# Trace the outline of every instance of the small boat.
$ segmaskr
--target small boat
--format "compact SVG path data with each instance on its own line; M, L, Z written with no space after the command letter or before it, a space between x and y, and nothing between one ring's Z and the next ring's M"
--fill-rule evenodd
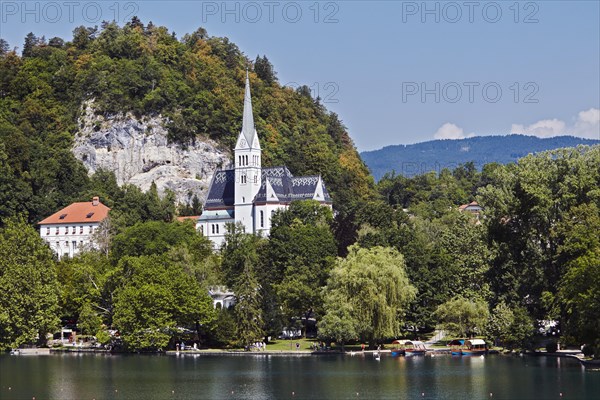
M487 353L487 346L484 340L480 339L465 340L465 348L461 349L461 353L463 356L478 355L483 355Z
M451 354L454 355L461 355L462 353L466 339L454 339L448 343L447 346L449 346L451 350Z
M392 343L393 347L391 350L391 355L394 357L405 355L405 343L409 341L407 340L394 340Z
M407 341L405 344L405 354L406 356L413 355L423 355L425 354L427 350L424 343L421 341Z

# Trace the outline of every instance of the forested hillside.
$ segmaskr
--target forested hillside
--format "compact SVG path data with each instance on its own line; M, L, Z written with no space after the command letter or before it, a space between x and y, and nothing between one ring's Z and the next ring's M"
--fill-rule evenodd
M440 172L444 168L452 169L461 164L472 162L480 170L486 164L493 163L508 164L528 155L559 148L574 147L581 144L586 145L600 144L600 137L596 140L584 139L571 136L563 136L548 138L513 134L505 136L484 136L455 140L435 140L409 145L397 145L387 146L378 150L362 152L361 156L377 181L387 173L393 171L397 174L407 176L414 176L432 171Z
M22 56L8 50L4 42L0 56L0 349L35 343L46 344L46 336L71 320L83 334L121 350L173 350L177 341L189 341L202 346L245 347L268 336L276 337L284 327L302 328L302 334L317 334L323 341L380 343L407 336L416 337L437 327L462 337L478 335L509 349L535 348L537 320L558 320L564 345L586 344L600 357L600 145L553 150L520 158L517 163L476 165L474 161L410 177L389 173L375 185L338 117L330 113L302 87L296 91L280 86L272 66L263 55L252 62L228 39L211 37L202 29L178 39L165 28L142 24L136 17L124 27L105 23L101 29L79 27L71 39L27 37ZM194 223L174 221L174 215L200 212L202 205L198 199L187 205L178 205L172 192L160 197L154 184L146 193L129 184L119 186L113 172L100 170L90 177L71 151L83 102L94 102L95 112L110 116L129 111L141 118L159 114L167 117L170 140L184 144L207 137L229 148L240 131L244 76L249 67L256 123L267 165L286 164L295 175L321 173L333 197L334 212L314 201L292 202L287 210L274 213L269 238L245 233L239 226L229 225L226 244L215 253L208 239L195 230ZM34 223L74 200L88 200L96 194L112 211L93 239L99 248L90 248L74 258L58 260L36 230ZM233 290L236 303L232 309L214 310L207 289L220 286ZM459 211L459 205L476 200L484 209L479 215ZM119 330L119 336L111 338L108 329Z
M166 28L144 23L134 18L122 28L113 23L105 23L99 28L83 26L75 29L71 38L38 38L32 33L25 38L22 55L10 51L6 41L0 47L0 193L0 218L26 213L29 222L34 223L74 200L87 200L91 193L99 193L105 203L119 211L131 200L105 191L86 176L85 168L70 154L83 102L92 101L96 113L108 116L130 112L140 118L158 115L166 117L170 140L184 145L202 137L214 139L225 148L232 148L241 127L245 70L249 67L256 125L263 150L263 162L266 166L285 165L296 175L322 174L337 207L340 231L352 230L351 216L358 200L374 195L372 181L340 119L311 97L307 86L295 91L280 85L273 67L265 55L252 60L226 38L212 37L202 28L178 38ZM122 189L129 192L137 190L131 187Z

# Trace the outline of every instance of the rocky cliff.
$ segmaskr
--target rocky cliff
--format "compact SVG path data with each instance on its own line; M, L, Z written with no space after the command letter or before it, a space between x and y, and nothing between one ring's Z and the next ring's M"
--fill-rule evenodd
M119 184L131 183L146 192L154 181L161 195L167 189L172 190L177 196L178 202L189 203L194 194L203 202L211 179L215 169L229 165L231 157L229 152L219 147L217 143L209 139L198 139L184 147L178 144L169 143L164 117L145 117L139 120L130 114L106 118L94 114L92 104L86 103L79 122L80 129L76 136L73 151L76 157L81 160L91 174L100 169L113 171Z

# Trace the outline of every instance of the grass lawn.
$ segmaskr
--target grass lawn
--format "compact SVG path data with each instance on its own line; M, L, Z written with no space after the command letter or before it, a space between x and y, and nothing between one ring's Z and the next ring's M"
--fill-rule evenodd
M281 339L273 340L267 344L267 350L282 351L292 351L296 350L296 343L300 344L300 350L312 350L311 345L315 343L319 343L319 341L315 339L311 339L301 338L302 339L287 340Z

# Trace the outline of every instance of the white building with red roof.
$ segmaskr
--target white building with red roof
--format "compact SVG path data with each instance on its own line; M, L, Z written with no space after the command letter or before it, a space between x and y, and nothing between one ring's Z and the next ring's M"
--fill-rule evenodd
M474 214L479 215L483 209L475 200L470 203L462 205L458 208L460 212L469 212Z
M94 197L91 202L79 202L73 203L39 222L41 238L46 241L59 258L64 257L72 257L80 252L84 248L92 245L92 235L99 226L101 222L107 218L110 209L99 201L99 197Z

